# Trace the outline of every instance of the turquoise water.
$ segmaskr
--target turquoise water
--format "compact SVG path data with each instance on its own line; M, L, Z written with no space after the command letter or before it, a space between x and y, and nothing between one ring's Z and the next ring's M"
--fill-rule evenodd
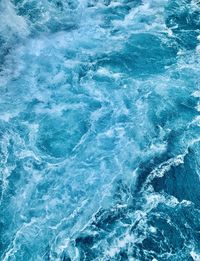
M0 260L5 261L80 261L125 261L200 261L200 255L200 35L200 2L192 0L54 0L0 0L0 170L1 175L0 200Z

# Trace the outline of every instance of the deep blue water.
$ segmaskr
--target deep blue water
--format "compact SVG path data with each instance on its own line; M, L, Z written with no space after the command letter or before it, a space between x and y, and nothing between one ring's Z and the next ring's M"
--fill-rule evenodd
M200 2L195 0L15 0L0 0L0 199L0 261L125 261L200 261L200 256L200 35Z

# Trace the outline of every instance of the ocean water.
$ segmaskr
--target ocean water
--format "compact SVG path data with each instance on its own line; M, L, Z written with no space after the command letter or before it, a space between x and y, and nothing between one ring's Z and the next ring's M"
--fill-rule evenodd
M0 178L0 261L125 261L200 261L200 2L195 0L0 0Z

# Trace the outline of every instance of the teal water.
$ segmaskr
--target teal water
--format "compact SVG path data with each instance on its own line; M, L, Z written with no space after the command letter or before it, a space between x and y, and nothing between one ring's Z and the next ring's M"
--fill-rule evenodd
M200 261L200 255L200 41L200 2L195 0L42 0L0 0L0 7L0 202L0 260L5 261L91 261L157 261Z

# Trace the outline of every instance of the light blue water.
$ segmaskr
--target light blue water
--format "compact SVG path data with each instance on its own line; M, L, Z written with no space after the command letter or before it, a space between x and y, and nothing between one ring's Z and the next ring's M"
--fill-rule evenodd
M0 240L0 260L5 261L60 261L115 261L125 260L136 261L200 261L200 42L200 2L195 0L42 0L0 0L0 171L1 175Z

